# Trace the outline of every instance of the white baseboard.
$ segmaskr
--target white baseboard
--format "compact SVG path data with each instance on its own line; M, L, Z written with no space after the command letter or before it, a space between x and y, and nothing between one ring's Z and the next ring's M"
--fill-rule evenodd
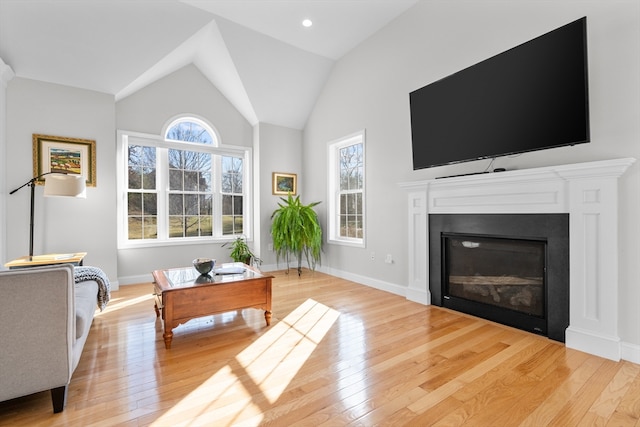
M332 268L318 265L316 269L317 271L337 277L394 294L407 297L407 287L396 284L374 279L369 277L355 274ZM286 264L281 265L273 264L268 265L264 264L260 266L260 270L264 272L284 270L286 269ZM290 269L295 271L297 266L290 265ZM303 262L303 267L308 268L305 262Z
M621 359L629 361L640 365L640 345L633 344L629 343L621 343Z
M324 273L328 274L361 284L397 295L406 297L406 292L407 288L404 286L375 279L365 276L358 275L327 267L318 267L317 270Z
M128 285L153 282L153 278L151 274L149 272L149 274L133 276L121 277L120 276L118 281L123 285Z
M616 361L621 360L621 344L618 337L599 335L592 332L569 326L566 331L566 338L565 343L567 347Z
M424 305L431 305L431 295L429 291L425 291L408 288L406 290L406 297L408 300L420 303Z

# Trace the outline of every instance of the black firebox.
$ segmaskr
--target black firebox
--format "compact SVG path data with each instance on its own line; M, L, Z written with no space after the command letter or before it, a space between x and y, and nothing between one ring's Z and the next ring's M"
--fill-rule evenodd
M542 335L561 342L565 342L565 331L569 324L569 229L568 214L433 214L429 216L430 288L433 304L456 310Z

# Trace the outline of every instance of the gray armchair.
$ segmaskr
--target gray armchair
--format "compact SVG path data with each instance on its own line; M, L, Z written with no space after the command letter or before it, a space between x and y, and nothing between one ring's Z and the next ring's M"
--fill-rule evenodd
M98 290L98 283L94 281L85 281L75 285L73 265L68 264L0 271L0 340L2 347L0 354L0 401L6 400L47 390L51 391L54 412L62 412L66 403L67 387L78 364L95 313Z

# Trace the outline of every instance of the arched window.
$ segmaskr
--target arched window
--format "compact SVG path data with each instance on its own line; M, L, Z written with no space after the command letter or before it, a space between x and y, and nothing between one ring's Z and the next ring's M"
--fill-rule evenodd
M127 194L126 219L120 239L126 244L199 240L224 239L239 235L250 236L249 221L248 173L249 151L245 148L220 147L219 137L214 128L203 120L193 117L181 117L170 122L165 126L162 139L138 135L121 135L122 145L127 154L126 190Z
M191 117L177 119L170 123L165 133L165 139L170 140L205 144L214 146L218 146L218 139L212 128L202 120Z

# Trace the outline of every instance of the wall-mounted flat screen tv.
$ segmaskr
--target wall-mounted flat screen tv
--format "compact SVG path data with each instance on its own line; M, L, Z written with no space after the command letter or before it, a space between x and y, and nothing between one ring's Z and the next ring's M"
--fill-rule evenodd
M461 162L590 142L586 31L586 16L559 28L410 93L410 100L413 164L414 170Z

